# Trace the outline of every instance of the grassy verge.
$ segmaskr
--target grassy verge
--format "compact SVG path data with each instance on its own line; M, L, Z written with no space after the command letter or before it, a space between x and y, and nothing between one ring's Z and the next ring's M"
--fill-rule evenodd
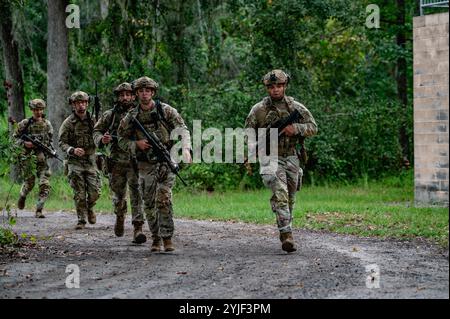
M364 180L352 185L336 185L306 186L297 195L297 203L294 213L294 227L368 236L390 237L408 239L416 237L423 237L438 243L443 246L448 246L449 228L448 208L430 207L413 207L413 178L412 173L376 182ZM180 191L174 194L174 208L176 216L196 219L219 220L232 220L275 225L275 215L270 211L269 199L271 195L267 189L256 191L230 191L218 193ZM72 192L64 177L53 177L52 182L52 193L46 205L47 210L73 210ZM102 190L102 195L97 204L97 211L112 212L112 206L109 191L105 180ZM8 180L0 180L0 208L4 204L10 184ZM14 184L11 196L11 203L15 205L20 187ZM36 191L35 189L27 201L27 208L33 209Z

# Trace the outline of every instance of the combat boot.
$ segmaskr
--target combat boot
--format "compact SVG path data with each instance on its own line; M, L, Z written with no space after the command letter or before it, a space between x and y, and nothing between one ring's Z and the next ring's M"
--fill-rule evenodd
M45 218L45 217L42 212L42 209L37 209L35 213L35 217L38 218Z
M96 222L96 216L94 212L92 211L94 210L89 209L88 212L88 222L91 224L95 224Z
M122 237L124 234L124 228L125 216L116 216L116 222L114 228L115 235L118 237Z
M146 237L142 231L142 224L134 224L134 230L133 239L133 243L140 244L145 243L146 241Z
M24 196L20 196L18 202L17 207L18 205L18 209L22 209L21 210L25 208L26 197Z
M151 252L160 252L161 250L160 245L161 247L161 238L159 237L153 237L153 240L151 248Z
M292 236L292 232L288 232L284 233L280 233L280 239L282 243L282 250L283 250L289 253L297 250L295 246L295 243Z
M163 241L164 249L166 252L170 252L175 250L175 249L171 240L171 238L163 238Z
M81 230L85 228L85 223L79 221L76 226L75 229L77 230Z

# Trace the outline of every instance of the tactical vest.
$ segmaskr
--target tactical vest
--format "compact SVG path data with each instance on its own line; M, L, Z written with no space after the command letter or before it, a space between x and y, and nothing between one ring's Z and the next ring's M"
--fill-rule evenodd
M93 138L93 127L94 123L89 114L83 121L73 113L70 120L72 125L72 129L69 134L69 145L75 148L83 148L85 152L85 157L95 154L96 147Z
M108 129L109 133L113 135L117 135L117 131L120 124L120 121L124 118L127 113L128 112L121 109L117 111L111 111L107 116L105 120L108 124ZM118 160L129 161L129 154L125 151L119 147L118 143L116 138L113 138L111 145L111 153L110 158L114 160Z
M170 139L170 130L174 128L168 127L162 123L161 115L157 113L157 108L155 107L151 110L142 110L139 105L137 108L137 113L136 117L143 126L148 132L153 132L160 141L165 145L169 151L172 146L172 142ZM156 159L151 148L147 152L138 151L137 157L139 161L151 161ZM135 130L135 139L138 140L145 139L144 134L139 130Z
M47 121L48 120L43 119L42 121L38 122L34 121L34 119L28 119L28 123L27 123L23 132L21 132L29 135L37 139L42 143L48 146L51 142L49 134L50 130L50 127ZM26 133L25 131L26 128Z
M270 98L265 98L263 101L264 108L262 108L263 115L262 113L259 117L263 119L263 127L270 127L274 123L280 119L289 116L290 113L294 111L293 100L292 98L286 97L282 103L284 107L278 107L273 104ZM278 137L278 155L283 157L296 155L296 145L302 142L298 136L289 137L285 135L280 136L282 137Z
M33 118L29 118L25 124L24 128L21 130L20 134L26 134L38 140L45 145L50 146L52 142L49 135L50 129L50 123L44 118L41 122L36 122ZM43 151L39 149L34 148L32 149L27 149L27 152L33 152L36 154L38 161L45 161L47 154Z

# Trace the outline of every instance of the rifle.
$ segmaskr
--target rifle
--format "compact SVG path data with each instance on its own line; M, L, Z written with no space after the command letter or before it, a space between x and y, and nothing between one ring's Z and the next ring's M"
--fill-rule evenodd
M94 111L95 121L97 122L99 118L99 114L101 109L101 106L98 95L98 90L97 81L95 81L95 89L94 106Z
M106 177L111 171L111 158L110 160L112 143L117 142L118 138L117 133L112 135L112 131L116 116L115 110L116 111L117 104L115 104L112 110L112 118L110 123L106 131L105 130L105 134L108 133L112 137L112 141L105 146L105 145L101 144L101 148L105 147L105 152L103 152L99 153L98 158L99 163L97 165L101 171L103 171Z
M44 144L37 139L32 137L27 134L22 134L20 138L25 141L29 141L30 142L36 147L42 150L49 155L54 158L62 162L64 161L62 159L58 157L57 152Z
M148 132L142 125L136 117L132 116L131 120L137 129L141 131L150 144L157 157L159 161L168 164L169 168L182 182L186 187L187 185L186 183L178 173L181 170L178 164L172 161L170 154L165 147L153 132Z
M113 140L107 145L111 145L114 142L118 140L117 132L116 134L113 134L113 127L115 122L116 114L116 110L117 104L115 104L112 110L112 117L109 125L106 131L105 130L105 134L108 133L112 138Z
M294 110L294 112L290 114L287 118L276 121L272 126L277 127L279 130L279 136L280 136L284 133L280 132L287 126L298 121L299 120L303 118L301 114L300 114L298 110ZM306 165L308 158L306 151L305 144L305 138L301 136L300 141L300 149L296 149L297 157ZM280 125L280 127L278 128L278 126L276 125Z
M289 116L281 119L268 126L268 129L273 128L277 128L279 132L278 136L280 137L283 133L282 130L288 126L296 122L302 117L300 113L296 108Z
M267 128L266 134L265 139L266 137L266 148L270 143L270 129L273 128L278 129L278 135L279 137L283 135L283 129L290 125L299 121L302 117L300 113L296 108L289 116L280 119L275 122L270 124ZM248 171L248 159L247 157L244 161L244 165L246 166ZM259 139L256 144L256 150L257 148L259 143Z

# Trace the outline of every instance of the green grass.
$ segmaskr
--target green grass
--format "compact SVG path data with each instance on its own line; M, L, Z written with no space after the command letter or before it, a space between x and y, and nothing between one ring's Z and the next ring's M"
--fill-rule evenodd
M393 237L403 239L411 239L417 237L422 237L448 247L449 223L448 208L430 207L413 207L413 175L409 174L374 182L363 179L357 183L348 185L335 184L318 186L305 186L297 195L297 202L294 212L294 227L366 236ZM275 217L270 208L269 200L271 195L269 191L265 189L256 191L233 191L209 193L205 192L196 192L190 193L185 190L174 194L174 209L176 217L211 220L232 220L260 224L270 224L275 226ZM52 182L52 193L46 205L47 210L61 210L73 211L72 192L64 177L53 177ZM96 211L113 212L106 180L104 180L101 197L96 206ZM10 182L4 179L0 183L0 208L4 205ZM15 206L20 186L14 184L10 202ZM36 196L36 189L27 200L27 209L33 209Z

